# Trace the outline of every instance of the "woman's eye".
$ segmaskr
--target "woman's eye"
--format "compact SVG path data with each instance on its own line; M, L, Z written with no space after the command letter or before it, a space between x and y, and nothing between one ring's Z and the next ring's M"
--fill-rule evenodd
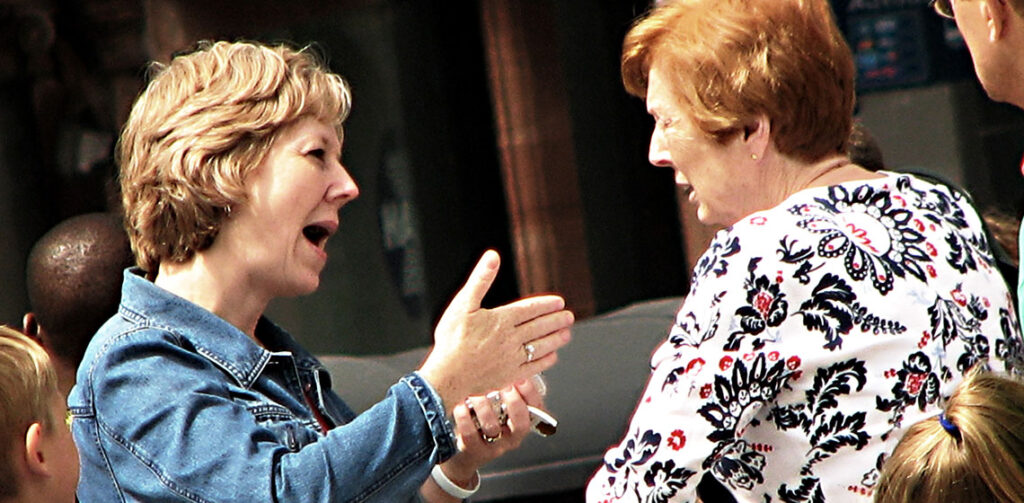
M307 152L307 154L321 160L325 159L326 153L325 149L316 148L318 149L313 149Z

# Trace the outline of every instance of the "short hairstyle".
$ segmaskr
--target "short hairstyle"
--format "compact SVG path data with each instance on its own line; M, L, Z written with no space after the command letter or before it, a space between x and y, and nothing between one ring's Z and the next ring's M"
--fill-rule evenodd
M875 493L875 503L915 503L919 502L974 503L981 501L1003 503L1024 502L1024 430L1024 383L1011 377L986 372L972 371L953 393L944 413L945 427L938 416L923 420L910 427L884 465Z
M351 99L349 87L341 77L328 71L322 58L310 48L296 49L283 45L270 46L254 42L200 42L196 51L174 57L167 66L154 63L154 76L136 101L120 137L117 156L128 233L139 267L154 274L162 260L184 262L211 245L232 205L245 201L244 180L262 161L281 128L301 118L310 116L333 124L341 138L343 121L349 114Z
M655 62L667 72L666 77L699 128L711 138L724 143L754 124L761 114L769 118L775 147L782 153L804 161L816 161L832 153L845 152L855 102L854 65L851 51L837 26L827 0L667 0L661 2L633 25L624 40L621 62L623 82L628 92L641 98L646 97L649 71Z
M39 325L43 327L48 339L43 341L54 356L77 368L92 337L104 322L116 313L120 297L123 270L133 264L131 249L120 216L112 213L91 213L73 217L59 223L40 238L30 251L26 267L26 282L30 307Z
M36 342L10 327L0 325L0 499L11 498L18 494L18 480L12 464L15 453L10 451L12 446L21 444L30 425L39 421L47 431L52 429L61 418L53 418L51 412L51 401L59 394L56 374L48 355Z

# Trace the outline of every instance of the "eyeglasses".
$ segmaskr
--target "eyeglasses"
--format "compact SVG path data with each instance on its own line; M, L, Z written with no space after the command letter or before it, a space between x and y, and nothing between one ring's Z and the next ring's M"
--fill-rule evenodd
M931 0L929 6L933 8L936 13L941 16L948 19L955 19L954 12L951 5L951 0Z

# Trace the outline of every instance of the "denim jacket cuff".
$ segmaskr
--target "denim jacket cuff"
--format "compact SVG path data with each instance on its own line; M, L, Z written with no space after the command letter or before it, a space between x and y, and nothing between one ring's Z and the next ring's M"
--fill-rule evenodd
M446 417L444 405L441 398L427 380L416 371L403 377L401 381L411 389L416 397L423 412L438 451L436 463L441 463L452 457L457 451L454 429L450 420Z

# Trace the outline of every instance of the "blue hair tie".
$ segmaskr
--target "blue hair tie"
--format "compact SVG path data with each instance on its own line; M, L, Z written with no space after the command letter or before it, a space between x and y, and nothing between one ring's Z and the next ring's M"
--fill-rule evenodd
M938 417L940 423L945 430L952 436L959 441L961 438L961 434L959 428L951 421L945 417L944 413L940 413Z

